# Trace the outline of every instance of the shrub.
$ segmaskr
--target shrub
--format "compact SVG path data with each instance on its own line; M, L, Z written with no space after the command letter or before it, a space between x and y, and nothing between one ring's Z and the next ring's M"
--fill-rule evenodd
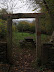
M7 27L7 22L3 20L0 19L0 38L5 38L6 37Z
M31 32L29 33L33 32L34 34L35 30L35 25L33 23L29 23L24 21L20 22L19 23L17 26L17 30L20 32Z

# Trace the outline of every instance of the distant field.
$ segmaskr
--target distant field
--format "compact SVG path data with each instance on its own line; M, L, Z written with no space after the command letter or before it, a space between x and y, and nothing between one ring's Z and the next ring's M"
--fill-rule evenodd
M22 32L24 33L20 32L13 32L13 40L12 38L13 43L17 45L18 44L20 40L22 40L26 37L33 37L34 40L36 40L36 34L34 33L35 34L27 33ZM43 43L44 42L48 42L50 38L50 36L49 35L41 34L41 42Z

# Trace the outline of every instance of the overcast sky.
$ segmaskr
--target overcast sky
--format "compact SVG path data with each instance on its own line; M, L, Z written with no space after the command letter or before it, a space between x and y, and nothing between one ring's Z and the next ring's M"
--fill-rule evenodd
M37 5L34 1L30 0L31 1L27 0L0 0L0 10L2 8L6 8L7 10L8 11L14 13L35 13L40 12L40 8L41 9L38 4ZM28 20L32 21L34 19L26 19L24 20ZM35 11L33 10L36 9ZM23 20L22 18L21 20ZM19 18L19 20L20 20L20 19Z

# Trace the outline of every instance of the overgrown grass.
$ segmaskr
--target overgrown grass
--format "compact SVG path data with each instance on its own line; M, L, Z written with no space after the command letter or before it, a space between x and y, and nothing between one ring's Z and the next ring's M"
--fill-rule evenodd
M20 32L13 32L13 39L12 37L13 45L14 43L17 47L18 45L20 40L24 40L25 37L33 37L34 40L36 40L36 34L34 33L35 34L27 33L22 32L24 33ZM42 43L47 42L49 41L50 37L49 35L41 34L41 41Z
M30 36L35 38L35 34L26 33L18 32L13 32L13 36L15 39L22 40L26 37Z
M13 44L16 44L14 45L19 46L19 42L20 40L24 40L25 37L33 37L35 41L35 34L26 33L18 32L13 32L13 39L12 37Z

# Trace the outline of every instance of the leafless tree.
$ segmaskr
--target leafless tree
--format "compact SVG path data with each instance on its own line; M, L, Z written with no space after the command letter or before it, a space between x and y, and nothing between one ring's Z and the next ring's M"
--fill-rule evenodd
M39 4L36 4L36 1L35 0L0 0L0 10L2 8L6 9L8 11L8 13L11 12L12 14L13 12L16 9L16 10L19 10L19 8L23 8L25 5L28 11L32 8L33 11L38 9L38 8L40 8ZM19 5L19 2L21 2L22 3L22 5ZM19 5L19 6L18 5Z
M13 13L13 9L15 8L17 4L17 0L1 0L0 3L0 9L5 9L9 12L8 13L10 12Z

